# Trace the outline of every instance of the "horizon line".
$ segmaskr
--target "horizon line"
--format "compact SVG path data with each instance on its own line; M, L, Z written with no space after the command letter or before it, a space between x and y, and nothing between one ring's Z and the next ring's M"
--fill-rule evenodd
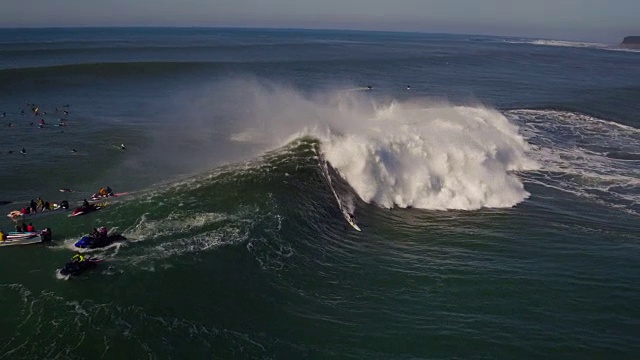
M208 29L231 30L250 30L293 31L347 32L362 33L385 33L408 34L446 35L465 36L478 36L498 38L512 38L532 40L549 40L579 42L586 42L579 40L543 37L533 37L517 35L505 35L470 33L462 32L458 33L454 32L442 32L436 31L432 32L413 30L376 30L360 29L338 28L314 28L292 27L269 27L241 26L214 26L192 25L103 25L99 26L87 25L65 26L0 26L0 30L34 30L57 29L150 29L154 28L159 29ZM591 42L595 44L608 44L601 42Z

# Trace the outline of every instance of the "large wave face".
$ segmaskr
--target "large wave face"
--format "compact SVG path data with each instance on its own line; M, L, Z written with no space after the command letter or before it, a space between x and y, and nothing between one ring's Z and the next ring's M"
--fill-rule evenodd
M476 209L484 207L511 207L527 198L528 193L514 171L533 169L538 165L526 157L528 145L513 124L499 112L482 106L454 106L425 99L403 102L375 98L375 92L358 89L329 91L313 94L305 94L289 87L255 81L224 82L223 91L215 90L216 97L242 98L241 106L231 101L218 101L216 110L235 114L228 139L233 142L252 143L261 151L281 146L296 138L309 135L321 140L321 151L329 162L364 201L384 207L412 207L428 209Z

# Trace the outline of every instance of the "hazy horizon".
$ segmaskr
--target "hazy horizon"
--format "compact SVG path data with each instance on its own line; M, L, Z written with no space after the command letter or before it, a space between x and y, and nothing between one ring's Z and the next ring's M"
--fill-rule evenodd
M384 31L485 35L619 43L626 36L640 34L640 28L636 18L640 11L640 2L632 0L607 1L603 0L565 0L561 4L551 0L534 2L518 0L453 0L401 0L391 3L374 0L327 0L321 3L302 4L291 0L267 0L259 2L251 0L219 0L214 3L206 0L188 0L178 3L155 3L151 0L114 0L107 3L88 3L78 0L63 0L53 3L47 0L5 0L0 28L95 27L177 27L294 29Z

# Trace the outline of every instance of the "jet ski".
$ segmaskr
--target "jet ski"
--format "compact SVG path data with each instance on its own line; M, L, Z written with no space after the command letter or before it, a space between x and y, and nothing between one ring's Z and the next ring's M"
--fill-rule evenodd
M127 195L130 193L128 192L122 192L120 193L111 193L104 195L99 194L101 193L96 193L91 196L90 199L92 201L98 201L109 198L122 196Z
M72 217L73 217L82 215L99 210L106 205L104 204L91 204L87 206L85 205L81 206L73 210L72 214L68 215Z
M115 233L104 236L94 236L88 235L84 236L78 241L74 245L75 247L82 248L87 248L91 249L103 247L110 245L115 242L120 241L127 240L127 238L120 234Z
M104 260L96 258L91 258L80 255L75 255L72 260L66 263L64 267L60 270L60 274L66 276L78 276L82 274L86 271L95 268L99 263Z

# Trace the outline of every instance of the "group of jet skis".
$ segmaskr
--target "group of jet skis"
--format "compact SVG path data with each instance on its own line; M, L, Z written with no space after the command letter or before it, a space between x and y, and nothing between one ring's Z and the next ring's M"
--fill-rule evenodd
M89 234L84 236L73 245L79 249L92 249L105 247L119 241L127 240L127 238L116 232L109 233L106 227L102 227L93 229ZM26 244L37 242L37 236L40 236L40 242L50 242L52 239L52 233L50 227L38 232L37 233L31 224L29 224L29 229L18 229L19 224L15 226L17 231L1 235L5 238L1 239L7 246L11 242ZM95 267L103 260L101 259L76 253L66 265L60 270L60 274L64 276L76 276L80 275L86 271ZM82 205L74 210L70 216L76 216L99 210L104 204L91 203L85 198ZM114 194L110 188L106 187L101 189L90 197L92 202L104 200L121 194ZM30 214L21 214L21 216L12 217L10 212L9 217L18 222L21 218L24 223L25 218ZM65 190L72 191L67 189L61 189L61 191Z
M91 249L104 247L113 244L114 242L126 240L128 239L119 233L109 233L106 227L103 226L98 229L94 228L90 234L84 236L74 244L75 247L84 249L88 248ZM60 274L66 276L75 276L80 275L86 271L95 267L102 259L83 255L79 253L74 255L70 261L66 263L64 267L60 270Z
M91 249L105 247L118 241L127 240L124 236L118 233L108 233L107 227L103 227L93 229L89 234L84 236L74 244L75 247L84 249L88 248ZM66 276L77 276L94 267L103 260L98 258L87 256L77 253L72 257L71 261L67 262L64 267L60 270L60 274ZM82 206L76 208L70 216L76 216L99 210L103 205L90 203L84 198ZM107 186L101 189L90 198L93 200L100 200L116 196L113 192L111 188Z

